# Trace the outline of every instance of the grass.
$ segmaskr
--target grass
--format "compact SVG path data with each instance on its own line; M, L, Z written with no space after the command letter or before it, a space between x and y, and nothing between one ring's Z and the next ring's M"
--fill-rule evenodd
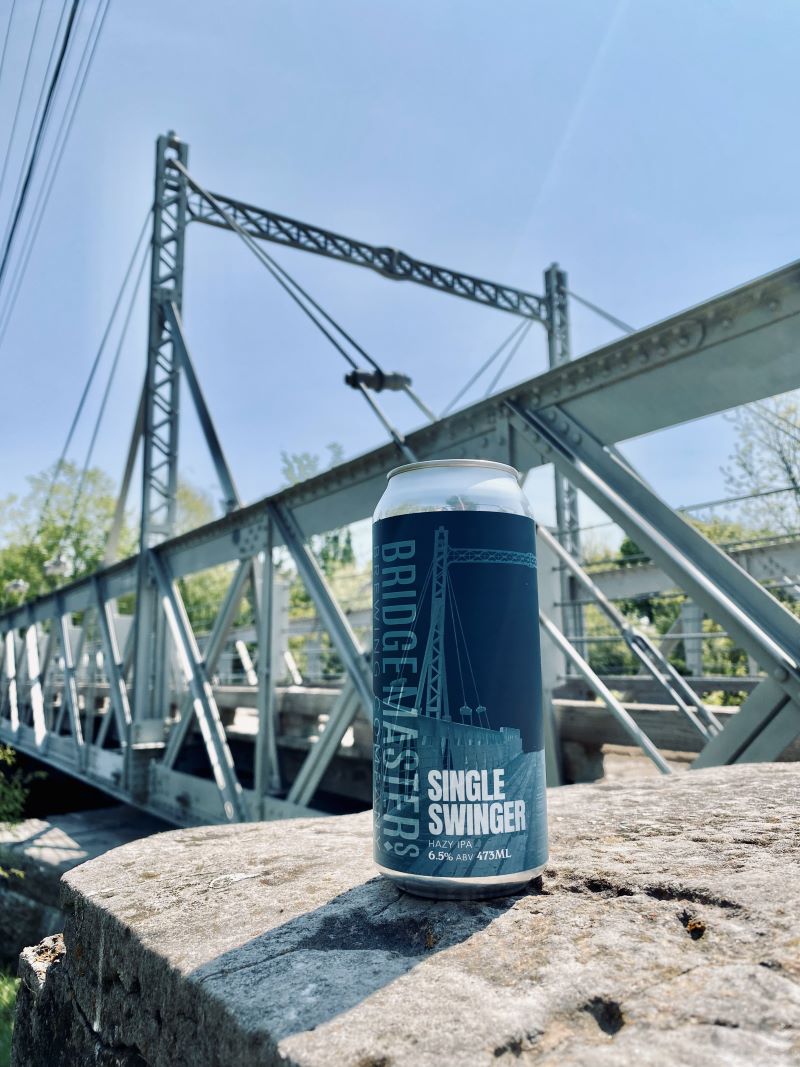
M0 1067L7 1067L10 1062L11 1039L15 1001L19 980L8 973L0 971Z

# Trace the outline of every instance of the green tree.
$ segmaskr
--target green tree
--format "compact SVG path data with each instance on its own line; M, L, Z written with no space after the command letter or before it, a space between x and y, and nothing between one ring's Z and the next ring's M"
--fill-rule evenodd
M293 485L311 478L320 473L322 469L320 455L306 451L295 453L289 453L285 451L281 451L282 472L286 485ZM342 461L344 454L343 446L337 442L332 442L326 446L329 452L327 468L335 466Z
M685 520L712 542L719 545L733 544L760 536L768 536L770 531L764 527L756 528L744 522L712 516L705 519L684 515ZM627 566L649 561L649 557L630 536L625 536L621 544L616 564L622 566Z
M50 489L55 467L28 478L29 491L21 496L11 494L0 501L0 608L9 607L23 600L48 592L64 582L65 574L48 574L44 564L61 555L66 560L69 577L80 577L95 570L101 563L116 501L112 479L99 468L91 468L87 473L80 498L75 500L82 473L74 463L66 462L63 467L57 484ZM120 550L126 555L134 549L135 535L126 522L121 535ZM16 592L12 584L20 580L27 585Z
M178 584L191 625L196 632L207 632L212 625L233 576L236 564L222 564L180 578ZM211 495L202 488L182 480L178 485L176 527L178 533L183 533L212 521L216 515ZM240 625L250 619L252 609L250 600L244 596L235 622Z
M10 746L0 745L0 824L12 824L18 822L23 815L24 805L28 795L28 785L29 779L20 769L15 766L16 760L15 752ZM0 868L0 876L4 869Z
M355 565L355 558L352 542L352 535L348 526L313 537L311 541L311 548L326 576L330 577L343 566ZM320 473L322 468L319 455L306 452L290 454L282 450L282 473L287 485L292 485L310 478ZM329 458L328 468L342 461L343 447L336 442L328 444ZM310 604L310 599L302 602Z
M310 546L337 599L354 604L365 587L369 593L369 571L358 568L353 547L351 529L344 527L311 537ZM322 467L319 455L307 452L289 454L281 452L283 476L287 484L292 485L321 473ZM296 571L292 577L289 592L289 611L293 617L313 616L315 611L311 598ZM341 673L342 665L327 633L321 635L323 674L336 675ZM298 636L290 639L289 646L302 670L306 667L306 636ZM328 467L339 463L343 456L342 446L332 442L328 447ZM290 564L286 555L282 561L284 568Z
M676 622L685 597L672 595L621 600L617 604L618 609L635 625L651 628L657 636L666 634ZM687 516L687 521L713 542L720 545L735 544L766 532L739 521L712 516L705 519ZM728 639L704 641L704 668L708 673L731 674L747 674L747 656ZM591 649L591 663L599 673L617 673L619 667L633 664L626 649L617 643L598 642ZM616 562L617 566L631 566L647 561L648 557L630 537L624 537ZM687 670L681 642L669 657L674 666L684 674ZM717 632L720 627L707 618L702 626L707 633ZM593 610L590 606L587 610L587 628L589 633L606 631L592 629Z
M738 510L752 525L782 533L795 533L800 527L800 392L794 392L752 404L737 410L729 417L737 430L737 439L728 466L722 469L727 487L732 494L751 494L754 498L739 503ZM773 490L784 488L790 491L777 493Z

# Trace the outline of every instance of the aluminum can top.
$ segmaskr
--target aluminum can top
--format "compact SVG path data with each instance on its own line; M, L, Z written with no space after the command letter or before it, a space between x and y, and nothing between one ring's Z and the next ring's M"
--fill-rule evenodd
M480 459L442 459L402 465L390 471L386 488L373 516L374 522L395 515L432 511L494 511L533 517L528 500L520 486L520 473L513 467L503 463Z
M516 470L513 466L496 461L480 459L453 458L414 462L399 466L389 471L387 475L387 481L397 475L419 470L438 467L461 468L485 468L498 470L511 475L519 482L521 478L520 472Z

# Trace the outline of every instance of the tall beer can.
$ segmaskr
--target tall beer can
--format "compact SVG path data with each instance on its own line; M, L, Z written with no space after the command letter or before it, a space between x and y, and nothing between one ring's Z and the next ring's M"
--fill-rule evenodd
M547 858L546 794L534 521L514 468L491 461L455 459L407 464L392 471L373 518L374 859L382 873L410 893L439 898L487 897L517 892L542 871Z

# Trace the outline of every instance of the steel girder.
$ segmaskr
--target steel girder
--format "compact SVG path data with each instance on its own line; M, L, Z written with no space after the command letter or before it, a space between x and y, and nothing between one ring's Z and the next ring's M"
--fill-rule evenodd
M521 437L511 437L505 400L514 399L534 410L556 402L606 445L800 387L800 263L796 263L558 367L406 435L407 443L421 459L473 456L510 462L523 470L542 463L541 456ZM386 471L397 463L396 447L388 443L282 492L281 497L291 506L307 536L340 526L370 514L384 487Z
M568 569L574 577L590 594L590 599L616 626L625 642L654 680L664 691L670 701L674 703L706 741L722 727L713 713L705 706L689 684L647 636L631 624L605 595L592 578L549 532L545 527L539 526L537 533L539 540L547 545L563 568Z
M796 583L800 570L800 538L788 534L724 545L726 551L754 578L760 582L785 591L789 595L797 598ZM633 566L605 566L591 569L594 582L610 599L629 599L650 597L669 592L675 583L650 560L641 559Z
M173 156L185 164L189 147L170 134L157 140L151 260L148 353L142 408L142 481L140 535L140 563L138 576L135 645L134 720L150 718L153 707L167 713L167 681L164 673L167 639L163 614L158 611L157 594L146 551L175 532L178 473L178 449L180 378L180 357L176 347L172 323L167 314L167 307L181 308L182 301L186 219L186 185L182 177L167 165Z
M571 357L566 272L559 269L557 264L552 264L545 273L545 295L548 330L548 362L550 369L569 362ZM575 559L580 559L580 521L576 487L557 468L554 472L556 521L560 541L565 550ZM583 637L583 617L582 606L577 602L577 581L569 569L561 568L559 575L562 592L564 626L565 632L570 639Z
M409 281L521 316L547 323L547 311L545 299L532 293L418 260L399 250L386 247L380 247L280 215L214 192L212 197L235 221L250 236L368 268L392 280ZM198 193L192 191L189 195L188 207L190 219L224 229L231 229L230 225L217 209Z
M735 729L726 728L711 738L696 762L696 767L751 759L776 759L800 731L800 622L731 558L662 501L614 449L607 448L557 404L533 412L512 399L508 403L515 429L574 482L635 538L644 551L715 620L767 671L768 677L750 694L735 719Z

